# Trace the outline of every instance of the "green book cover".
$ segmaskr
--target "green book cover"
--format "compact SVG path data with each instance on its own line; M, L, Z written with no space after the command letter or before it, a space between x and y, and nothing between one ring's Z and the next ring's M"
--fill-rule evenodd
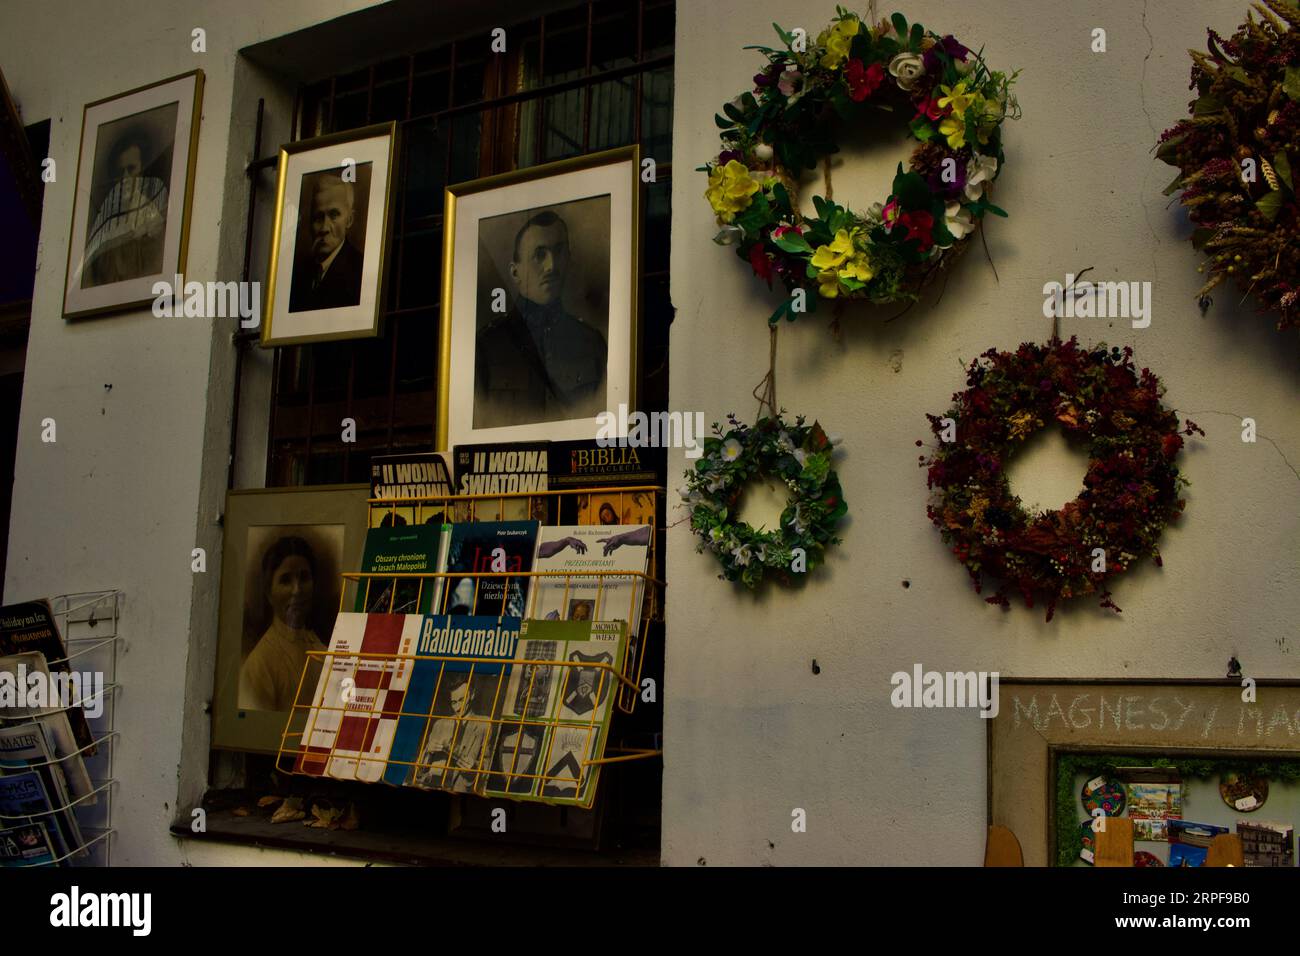
M501 705L500 726L485 791L524 800L589 807L594 799L600 766L584 766L585 762L603 757L614 700L619 686L615 673L622 669L627 645L627 623L622 621L529 620L524 621ZM573 666L527 664L523 661L566 661Z
M448 526L425 524L371 528L367 533L361 567L362 572L385 576L360 579L355 606L357 612L380 613L430 613L441 591L442 580L434 578L409 578L400 575L434 573L442 569L444 547Z

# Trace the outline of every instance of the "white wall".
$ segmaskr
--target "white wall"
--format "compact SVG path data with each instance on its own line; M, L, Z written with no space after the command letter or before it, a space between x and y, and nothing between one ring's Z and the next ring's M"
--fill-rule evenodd
M985 819L985 725L974 713L891 708L889 674L921 662L928 668L1053 677L1217 677L1235 652L1252 676L1300 675L1295 622L1300 615L1300 498L1297 342L1222 287L1204 318L1192 298L1200 283L1185 214L1160 193L1174 173L1150 153L1159 133L1187 112L1190 47L1203 48L1206 25L1231 34L1246 4L1120 0L1076 5L1009 0L964 5L912 0L899 6L909 19L978 47L996 69L1024 69L1016 90L1025 116L1005 129L1007 164L995 197L1011 218L992 221L986 235L1000 284L977 247L956 266L939 306L919 306L887 325L888 310L845 309L835 338L824 314L780 328L778 402L844 436L838 470L852 515L829 562L800 590L769 589L755 598L720 580L684 523L669 531L663 859L668 864L978 864L982 859ZM1203 425L1208 438L1192 441L1181 463L1192 482L1184 519L1161 541L1166 567L1134 570L1114 588L1120 617L1084 599L1045 625L1041 611L985 605L925 515L927 492L914 441L932 439L924 414L941 412L964 383L962 365L985 350L1048 337L1041 286L1090 265L1090 278L1153 281L1155 309L1150 329L1096 319L1062 320L1063 334L1135 347L1137 361L1163 377L1169 404ZM690 172L719 149L712 113L745 89L763 61L743 45L773 43L772 21L816 35L834 13L834 3L715 0L680 5L677 26L672 255L672 408L753 417L752 389L767 369L766 317L777 303L731 250L715 246L703 174ZM901 152L843 156L834 169L834 198L861 208L886 196L889 170ZM1079 482L1080 464L1039 455L1045 478ZM1243 415L1276 442L1241 443ZM1107 29L1108 53L1089 52L1093 27ZM791 833L792 809L807 810L807 833Z
M60 315L83 104L199 67L206 76L186 277L197 279L238 279L242 258L246 188L241 168L250 156L256 98L233 107L238 48L370 5L362 0L279 0L275 3L128 0L111 4L24 0L5 4L0 63L26 122L52 118L50 154L57 162L57 181L47 185L21 416L5 593L8 601L115 586L126 592L122 630L129 642L120 664L117 727L114 864L293 862L298 856L176 841L168 832L180 791L188 808L202 791L208 753L205 703L210 695L221 533L215 523L223 505L233 360L229 326L193 319L156 319L147 310L68 324ZM207 547L209 573L196 580L189 567L193 547ZM57 443L42 444L39 423L47 416L57 421ZM207 53L191 52L191 29L206 28ZM192 602L207 610L191 635Z

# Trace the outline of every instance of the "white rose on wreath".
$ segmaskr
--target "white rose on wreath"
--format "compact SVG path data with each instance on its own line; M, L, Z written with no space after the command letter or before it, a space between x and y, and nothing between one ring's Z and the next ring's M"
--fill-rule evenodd
M913 53L900 53L891 60L888 69L889 73L896 78L900 87L906 91L911 91L925 73L924 61L920 55Z

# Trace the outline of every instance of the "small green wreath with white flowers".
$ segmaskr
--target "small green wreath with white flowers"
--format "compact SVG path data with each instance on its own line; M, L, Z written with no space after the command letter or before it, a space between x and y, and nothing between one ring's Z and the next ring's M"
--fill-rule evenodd
M700 540L698 551L711 551L722 565L721 577L756 589L765 576L774 576L784 583L822 563L827 545L838 543L834 528L847 511L837 475L831 465L833 444L817 422L807 425L801 415L790 425L778 414L763 418L751 427L728 415L729 429L725 431L715 423L716 437L704 438L702 454L686 477L682 498L691 509L690 526ZM779 479L790 491L776 530L758 529L735 518L745 488L755 478Z

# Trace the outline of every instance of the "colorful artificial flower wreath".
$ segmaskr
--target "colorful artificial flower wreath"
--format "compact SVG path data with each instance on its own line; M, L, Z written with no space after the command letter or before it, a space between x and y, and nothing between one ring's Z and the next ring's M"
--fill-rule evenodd
M755 89L726 104L714 120L721 129L722 152L699 170L709 173L706 196L722 229L714 241L736 245L738 253L769 286L778 278L788 291L807 289L806 310L813 311L817 299L863 299L883 303L915 300L928 279L962 247L986 213L1007 214L990 203L988 192L1003 167L1001 123L1020 114L1010 88L1016 76L990 70L982 57L950 36L939 36L895 13L890 20L871 26L839 6L835 20L814 40L776 27L784 48L757 47L770 61L754 78ZM795 196L798 175L837 150L833 121L853 123L877 107L907 118L917 146L906 172L900 162L889 196L862 215L823 197L814 197L815 217L803 218ZM795 318L790 299L768 319Z
M1192 50L1191 84L1199 96L1190 104L1191 116L1162 133L1156 156L1180 170L1164 194L1182 190L1181 200L1194 224L1191 243L1209 257L1197 270L1212 274L1196 295L1203 300L1219 284L1232 277L1242 289L1255 294L1262 310L1276 312L1278 329L1300 326L1296 301L1300 293L1300 217L1289 154L1292 149L1300 153L1300 9L1282 0L1267 0L1254 6L1262 19L1251 17L1228 40L1208 29L1208 54Z
M792 576L820 565L827 545L839 542L833 531L847 510L836 473L831 466L833 444L817 422L807 426L802 415L789 425L780 414L762 418L752 428L729 415L730 429L724 432L715 422L716 437L706 437L702 454L686 477L686 486L681 493L690 510L690 526L701 540L697 550L710 550L721 563L725 580L740 581L753 590L768 573L789 584ZM737 507L747 483L758 477L778 479L789 488L789 500L775 530L757 529L736 519Z
M1106 583L1146 555L1161 563L1157 542L1163 530L1185 508L1180 493L1187 483L1174 463L1186 435L1205 432L1188 419L1180 430L1178 416L1161 404L1162 385L1149 369L1136 370L1130 349L1083 348L1074 337L1064 343L1057 337L1045 344L1023 343L1016 352L988 351L969 365L966 391L954 395L954 406L942 416L927 416L940 441L931 458L920 457L933 495L927 513L972 576L978 593L985 574L1002 582L988 602L1009 607L1008 589L1018 590L1031 608L1036 595L1044 595L1049 622L1059 600L1100 592L1101 605L1117 612ZM1003 464L1031 435L1052 422L1089 445L1090 459L1082 493L1059 510L1030 514L1011 490Z

